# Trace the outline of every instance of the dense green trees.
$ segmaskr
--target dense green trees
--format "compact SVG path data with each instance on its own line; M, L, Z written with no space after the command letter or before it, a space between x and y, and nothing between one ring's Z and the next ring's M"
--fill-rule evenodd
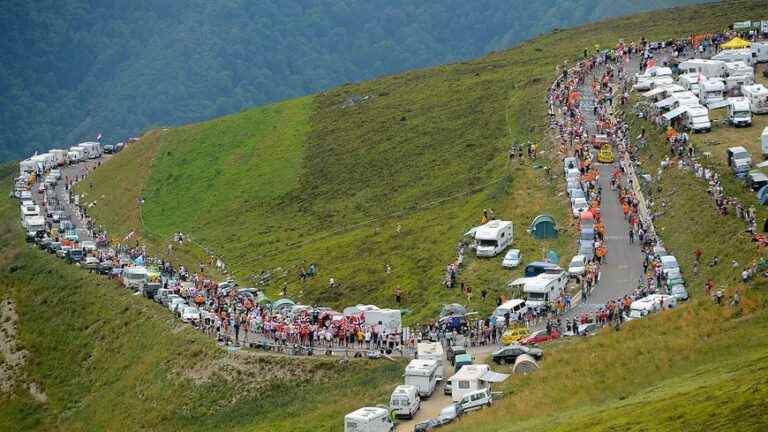
M384 2L357 0L133 0L129 1L45 0L34 1L6 0L0 10L0 124L0 159L17 157L30 150L69 145L103 131L105 142L115 142L154 125L194 122L263 103L319 91L336 85L407 69L460 60L505 47L542 32L603 17L676 4L693 3L697 0L538 0L425 0L421 1L391 0Z

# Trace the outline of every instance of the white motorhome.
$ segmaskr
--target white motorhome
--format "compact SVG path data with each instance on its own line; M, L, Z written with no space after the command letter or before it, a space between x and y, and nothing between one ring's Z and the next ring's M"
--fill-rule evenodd
M390 432L394 431L394 425L391 420L387 409L379 407L364 407L346 415L344 419L344 432Z
M698 105L700 106L687 106L684 115L684 126L695 132L707 132L711 131L711 122L709 116L709 111L706 107Z
M475 364L471 365L466 365L459 369L459 371L450 378L451 386L451 393L452 401L457 402L461 401L465 394L478 390L481 390L490 388L490 382L483 379L486 374L490 371L490 367L486 364Z
M735 97L733 98L729 98L727 107L728 113L728 119L729 123L736 127L743 126L751 126L752 122L752 115L749 100L744 97Z
M558 273L543 273L529 280L525 285L524 290L527 297L526 302L527 307L536 309L542 307L548 302L553 302L559 299L564 291L568 280L568 274L562 271Z
M718 79L708 79L708 80L701 82L699 86L699 102L703 105L709 105L721 102L725 99L725 85L723 81Z
M627 318L628 320L632 320L644 317L648 315L664 309L673 308L677 306L677 300L674 296L659 294L653 294L637 300L631 303L630 308L630 312Z
M421 403L417 388L412 385L398 385L390 396L390 409L396 416L401 417L413 418L414 415L420 408Z
M46 226L45 223L45 218L42 216L30 216L24 218L23 225L29 236L33 236L41 231L45 231Z
M41 174L50 169L50 160L47 155L43 154L39 155L34 155L31 159L36 165L36 173Z
M678 84L685 90L690 91L695 94L698 94L699 90L699 83L700 79L698 74L683 74L678 77Z
M429 359L414 359L405 367L405 384L415 386L418 392L421 397L427 397L431 396L435 389L438 380L437 371L439 363L437 360Z
M394 309L380 309L372 309L365 312L364 311L365 323L371 326L380 325L384 334L400 334L402 330L401 323L401 311Z
M749 76L754 78L754 68L745 63L740 61L725 63L726 70L727 76Z
M37 163L31 158L23 160L19 162L20 175L25 177L29 175L37 172Z
M726 62L719 60L701 59L697 58L684 61L677 66L682 74L700 74L707 78L723 77L726 72Z
M417 359L428 360L433 360L437 362L438 366L436 371L438 380L442 380L444 377L444 369L442 363L444 356L444 352L442 344L439 342L433 342L425 341L417 343Z
M87 158L86 154L83 148L76 146L72 146L74 147L70 147L69 152L68 151L70 163L77 163L83 161Z
M742 89L742 95L749 100L751 111L756 114L763 114L768 113L768 88L767 88L761 84L753 84L755 85L743 86Z
M123 269L122 276L122 282L125 287L130 288L137 290L141 289L144 285L148 283L149 277L148 271L145 267L141 266L135 266Z
M478 257L492 257L502 252L508 246L512 243L513 237L513 225L511 221L493 220L477 228L475 233L476 247L476 253Z
M53 149L48 152L53 155L55 159L55 164L58 166L63 166L67 164L68 162L68 152L67 150L59 149Z
M754 77L746 75L733 75L735 76L730 76L724 79L725 85L725 90L727 95L734 96L742 96L742 87L754 84Z
M36 216L40 216L40 206L33 204L29 204L25 205L23 203L20 207L22 221L29 217Z
M758 63L768 62L768 43L764 42L752 42L750 47L752 52L753 62ZM763 22L768 22L767 20Z
M716 55L712 56L712 60L720 60L726 62L733 62L740 61L745 63L748 65L753 65L753 61L751 48L745 48L743 49L731 49L722 51Z
M93 159L97 158L102 155L101 145L97 142L85 142L77 145L77 147L82 148L85 154L88 159Z
M648 79L663 77L672 77L672 72L671 68L662 66L655 66L650 68L649 68L643 73L636 73L635 77L637 81Z
M641 79L638 79L637 83L633 87L633 89L639 91L644 91L653 89L659 86L662 86L674 84L674 79L670 76L658 76L660 77L650 78L646 77Z

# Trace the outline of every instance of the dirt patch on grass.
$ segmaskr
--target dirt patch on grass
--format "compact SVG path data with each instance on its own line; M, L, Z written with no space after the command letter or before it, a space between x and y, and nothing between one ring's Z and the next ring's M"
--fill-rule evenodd
M10 299L3 299L0 304L0 394L13 394L19 384L25 381L25 375L24 371L29 353L18 346L17 336L18 332L18 316L15 305ZM36 400L43 402L47 402L47 397L40 387L37 383L28 383L25 386Z

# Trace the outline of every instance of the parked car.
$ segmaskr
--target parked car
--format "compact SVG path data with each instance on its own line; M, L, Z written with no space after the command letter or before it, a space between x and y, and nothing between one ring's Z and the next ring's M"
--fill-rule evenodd
M98 258L90 256L84 258L83 265L83 267L90 270L97 270L100 263L98 259Z
M586 271L587 261L586 257L583 255L575 255L572 259L569 265L568 270L569 275L575 277L584 275Z
M577 326L578 332L578 336L590 336L596 334L600 330L600 326L596 323L584 323L586 324L581 324ZM571 331L563 333L563 336L569 337L576 336L575 332Z
M112 273L113 266L111 262L109 261L101 261L96 269L99 274L108 275Z
M83 250L79 248L71 248L68 252L66 257L68 262L71 263L80 263L84 258Z
M684 285L679 284L671 287L670 291L670 295L675 298L679 301L684 301L688 299L689 295Z
M187 323L196 322L200 321L200 312L197 308L190 306L180 306L180 311L181 309L180 316L182 321Z
M672 270L679 270L679 266L675 257L671 255L661 256L662 271L665 276Z
M528 336L529 332L527 328L523 326L516 326L508 328L503 334L500 341L503 345L507 345L512 344Z
M48 252L54 254L62 247L62 243L60 242L53 241L48 244L48 249L47 247Z
M525 354L529 355L538 360L542 358L544 353L541 349L522 345L520 344L513 344L501 348L492 354L492 359L496 364L509 363L514 363L518 356Z
M446 351L447 360L451 363L452 367L454 364L456 355L466 354L466 347L462 345L450 345Z
M561 336L560 332L555 329L551 329L548 333L546 329L541 329L524 338L519 342L522 345L532 345L544 343L552 340L559 339Z
M505 255L502 262L502 266L506 268L514 268L520 265L521 259L521 251L518 249L510 249Z

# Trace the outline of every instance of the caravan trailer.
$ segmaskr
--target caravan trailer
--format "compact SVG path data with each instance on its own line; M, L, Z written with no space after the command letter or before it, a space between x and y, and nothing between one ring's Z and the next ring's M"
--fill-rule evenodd
M767 88L761 84L755 84L748 86L742 86L742 92L743 96L748 99L751 107L751 111L756 114L763 114L768 113L768 88Z
M749 65L753 65L753 61L752 52L750 48L745 48L743 49L733 49L725 50L719 53L712 57L712 60L720 60L726 62L732 62L741 61Z
M695 132L707 132L711 131L711 122L709 116L709 110L703 106L699 105L697 106L687 106L684 116L684 126Z
M750 76L754 79L754 68L745 63L740 61L735 62L730 62L725 64L726 70L728 76L736 76L740 75L745 76Z
M444 376L444 372L442 362L444 355L443 345L439 342L430 342L426 341L417 343L417 359L428 360L432 360L436 361L438 365L437 372L437 379L442 380Z
M725 85L720 79L708 79L700 83L698 98L699 96L699 102L703 105L710 105L715 104L724 100Z
M511 244L513 239L513 225L511 221L493 220L477 228L475 235L475 239L477 243L476 251L477 257L491 257L495 256L504 250L507 246Z
M86 153L82 147L74 146L69 148L69 159L71 164L79 163L87 159Z
M68 162L68 152L67 150L59 149L53 149L48 152L54 156L56 165L59 166L63 166L67 164Z
M759 63L768 62L768 43L764 42L752 42L751 47L752 55L754 63ZM764 23L768 23L768 21L764 21Z
M707 78L714 78L723 77L726 72L726 64L724 61L704 59L700 59L692 59L682 62L678 67L682 74L693 74L698 75L700 74Z
M415 386L420 397L427 397L431 396L435 389L438 379L437 373L439 361L431 359L414 359L405 367L405 384Z
M78 144L77 147L82 148L87 159L95 159L101 156L102 152L100 143L96 142L83 142L85 143Z

